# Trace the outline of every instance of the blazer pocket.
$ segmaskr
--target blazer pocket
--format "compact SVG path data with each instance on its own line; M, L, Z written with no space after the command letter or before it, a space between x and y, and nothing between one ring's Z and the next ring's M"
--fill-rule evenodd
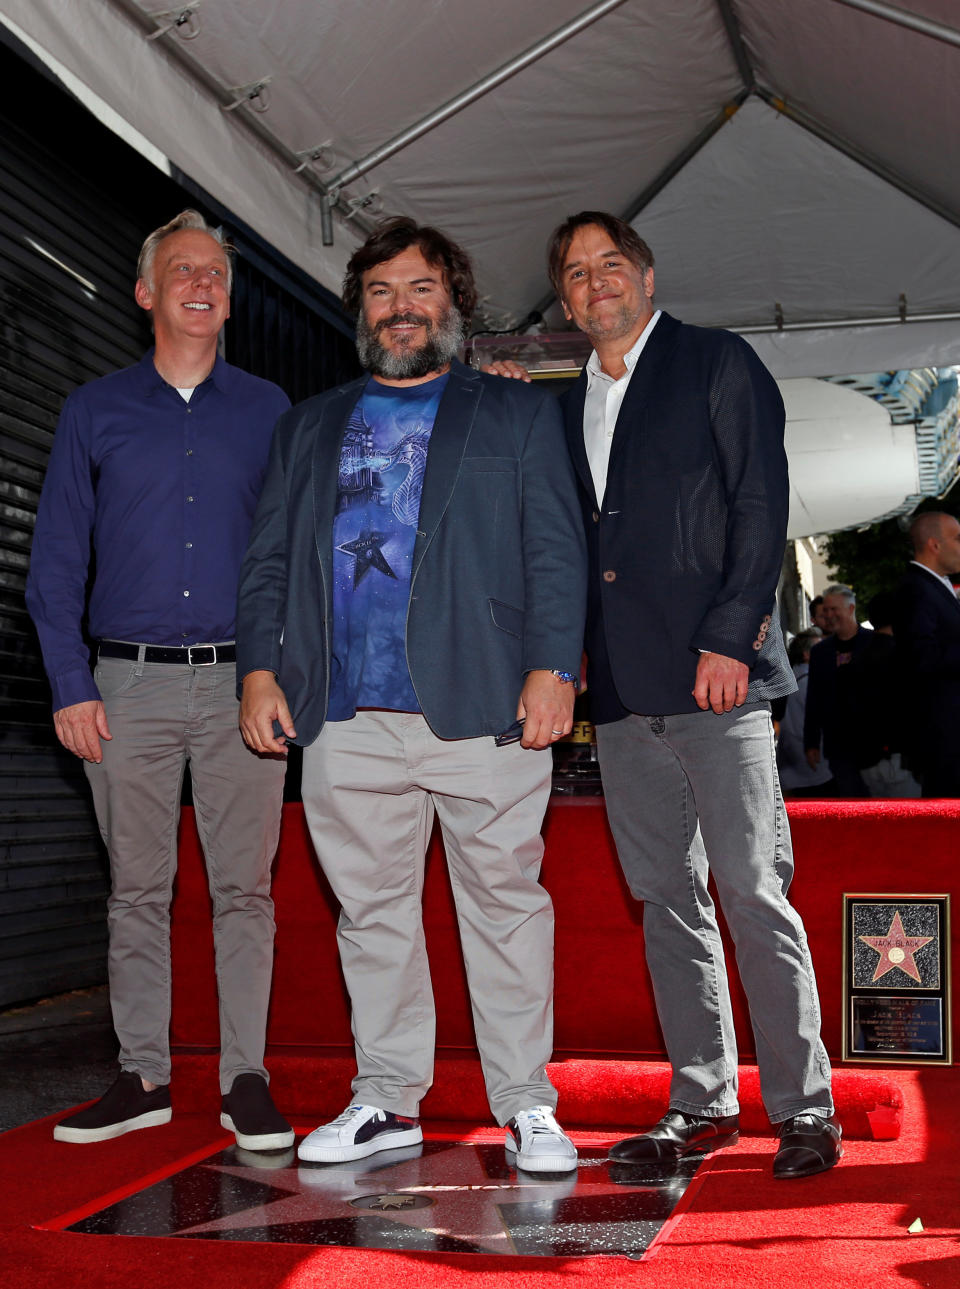
M507 633L518 638L522 638L524 619L524 613L521 609L490 597L488 601L492 620L495 626Z

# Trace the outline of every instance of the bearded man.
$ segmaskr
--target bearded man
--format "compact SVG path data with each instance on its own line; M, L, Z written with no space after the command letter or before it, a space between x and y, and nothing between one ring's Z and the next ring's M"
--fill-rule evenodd
M577 1152L554 1118L557 1096L544 1070L552 1048L553 912L538 878L543 849L540 830L552 779L550 745L570 730L585 611L585 552L575 487L557 404L537 388L469 370L455 358L477 298L469 258L440 232L401 217L382 224L349 260L343 302L357 317L357 349L369 376L301 404L281 419L240 582L237 675L242 678L241 730L255 752L279 752L290 740L304 746L303 802L318 858L341 905L338 948L351 1000L357 1063L351 1105L300 1143L301 1159L328 1164L420 1145L419 1105L432 1080L436 1022L420 910L425 854L435 814L440 819L457 907L477 1038L491 1111L506 1131L507 1160L526 1170L570 1172Z

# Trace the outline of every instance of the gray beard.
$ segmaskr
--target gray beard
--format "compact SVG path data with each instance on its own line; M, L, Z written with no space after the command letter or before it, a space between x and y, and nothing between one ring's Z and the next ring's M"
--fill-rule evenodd
M580 326L581 330L596 343L604 340L617 338L629 334L636 321L636 317L625 305L621 305L615 315L603 324L594 319L587 317Z
M452 304L436 324L412 312L400 316L426 324L427 337L424 343L416 348L409 346L393 350L386 349L379 340L379 330L393 322L393 317L380 321L376 330L371 328L362 312L358 318L356 328L356 348L361 363L364 369L375 375L394 380L423 378L447 366L457 354L464 340L465 327L461 313Z

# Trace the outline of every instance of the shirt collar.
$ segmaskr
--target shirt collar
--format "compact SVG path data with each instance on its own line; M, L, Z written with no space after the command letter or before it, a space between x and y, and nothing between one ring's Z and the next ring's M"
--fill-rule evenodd
M638 359L649 337L661 314L661 310L657 309L654 313L629 351L624 355L623 360L627 370L625 376L618 378L622 380L631 375ZM598 377L608 381L614 381L602 368L596 350L593 350L586 364L586 369L589 383Z
M167 384L157 370L154 363L155 348L151 346L141 359L139 365L145 394L152 397ZM215 358L214 365L210 374L202 384L210 380L220 393L228 393L230 367L218 353Z
M956 597L957 592L950 578L937 573L927 565L917 560L910 560L911 564L923 569L933 577L942 582L945 587Z

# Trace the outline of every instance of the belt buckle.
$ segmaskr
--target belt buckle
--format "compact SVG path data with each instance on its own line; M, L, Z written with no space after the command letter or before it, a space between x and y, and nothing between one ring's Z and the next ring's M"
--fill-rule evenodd
M217 649L216 645L198 645L196 646L188 646L187 650L188 656L187 660L188 664L195 667L213 665L217 663ZM195 651L207 651L213 656L203 661L197 660L195 661L193 656Z

